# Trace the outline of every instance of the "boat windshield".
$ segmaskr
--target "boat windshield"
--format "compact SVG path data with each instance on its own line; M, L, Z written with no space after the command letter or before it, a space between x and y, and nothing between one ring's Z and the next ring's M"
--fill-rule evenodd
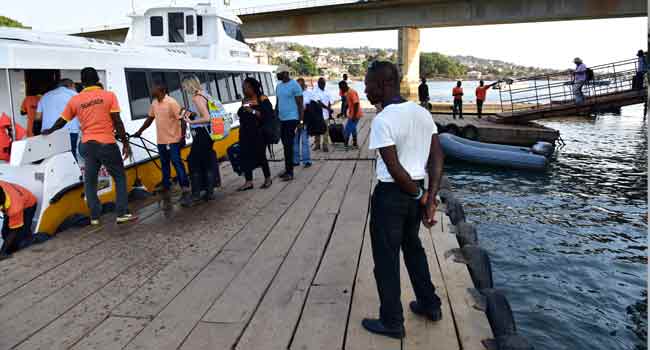
M225 20L223 20L223 26L225 31L228 36L238 41L245 43L245 40L240 28L239 24Z

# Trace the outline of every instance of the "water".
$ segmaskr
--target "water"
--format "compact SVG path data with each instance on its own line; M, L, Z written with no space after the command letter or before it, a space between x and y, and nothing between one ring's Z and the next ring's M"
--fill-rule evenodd
M496 287L505 291L512 307L519 331L539 349L646 349L646 319L647 279L647 128L642 118L643 106L625 107L620 115L603 115L594 120L571 118L541 123L559 130L567 145L559 151L551 167L543 174L469 166L457 163L447 164L446 170L458 195L463 199L469 220L478 223L480 245L488 251L491 258Z
M481 167L448 161L445 168L457 195L461 197L469 220L478 224L480 245L491 255L495 286L505 292L512 307L519 331L538 349L592 350L597 349L646 349L647 327L647 189L647 127L643 119L643 106L624 107L620 115L603 115L593 120L582 118L567 118L540 123L560 131L566 146L557 152L556 158L547 171L538 173ZM449 102L453 82L429 82L431 100ZM472 100L476 82L465 82L465 99ZM353 86L363 99L363 82L353 82ZM498 102L498 92L490 91L487 101ZM338 92L336 85L331 83L327 86L333 94Z

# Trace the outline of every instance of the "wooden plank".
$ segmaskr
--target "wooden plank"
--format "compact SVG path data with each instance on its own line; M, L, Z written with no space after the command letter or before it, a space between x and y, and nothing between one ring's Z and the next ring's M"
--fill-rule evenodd
M355 271L349 267L357 265L368 210L371 189L370 185L372 177L371 172L371 162L359 161L354 173L334 229L329 246L315 280L313 284L322 285L351 285L354 280Z
M102 323L102 327L92 332L85 338L74 346L71 350L121 350L124 345L145 327L147 320L127 317L109 317Z
M165 218L161 214L156 222L150 226L141 221L139 225L129 226L136 238L128 236L119 236L109 242L105 248L109 248L114 253L112 257L103 261L97 268L88 270L79 278L65 286L33 306L5 322L12 326L0 328L0 349L4 344L13 345L23 341L82 301L98 291L132 266L136 266L139 261L147 267L148 259L176 250L175 240L182 240L184 234L193 232L192 227L193 220L191 216L185 215ZM214 206L227 206L225 201L215 201ZM202 210L211 210L207 204ZM173 221L176 225L168 225ZM189 239L188 245L193 242Z
M402 299L407 337L402 342L402 350L414 350L428 348L444 350L449 350L460 349L460 345L457 338L454 322L449 301L446 287L444 283L436 255L434 249L430 231L422 226L420 232L420 237L427 256L432 283L436 289L436 293L442 302L442 320L437 322L433 322L426 318L416 315L410 311L409 303L413 300L416 300L404 261L401 261L401 271Z
M169 244L157 250L163 253L147 256L94 294L84 300L41 330L22 344L18 349L38 349L67 348L76 342L85 334L104 320L114 308L135 291L146 281L178 256L182 256L182 252L186 252L188 247L200 245L204 241L209 239L216 240L218 236L209 231L199 230L190 225L181 225L176 228L177 232L171 229L167 230L166 235L176 235L180 239L178 244ZM233 193L228 203L224 202L219 212L224 216L212 219L228 226L235 226L236 212L242 212L249 220L256 215L257 202L250 200L261 195L253 192ZM278 192L284 187L277 185L262 193L262 197ZM202 210L198 210L195 214L200 217L204 214L212 211L216 208L207 206ZM245 224L241 222L240 227Z
M210 350L231 349L233 334L239 334L241 331L241 325L238 323L212 323L200 321L198 323L181 347L180 350Z
M241 337L237 345L237 349L282 348L287 348L289 344L301 314L303 305L323 254L326 248L338 212L354 167L354 162L343 162L328 187L314 208L285 260Z
M351 180L326 252L313 284L312 289L316 291L314 295L310 292L304 307L304 312L295 334L291 347L297 349L316 349L321 348L327 344L343 344L346 324L340 321L347 319L350 302L350 295L352 291L359 259L368 210L371 184L370 162L359 161Z
M440 211L440 224L433 227L431 232L435 253L439 262L444 282L447 289L449 303L451 307L462 350L484 350L481 340L493 338L492 333L485 313L473 307L474 301L467 289L474 287L466 265L454 262L451 256L446 259L444 253L451 249L458 248L458 244L454 235L449 234L451 226L449 219Z
M231 282L234 277L241 271L240 275L246 273L240 269L246 264L248 257L239 251L226 249L189 283L125 349L154 349L158 350L177 349L205 313ZM303 191L298 201L289 209L294 220L287 220L288 216L283 216L246 266L250 266L252 260L256 268L268 271L270 266L277 267L288 250L285 244L290 245L301 226L295 221L303 222L333 174L335 168L335 164L326 164L319 172L320 164L299 173L298 180L305 174L317 173L312 184ZM262 255L268 249L264 247L281 248L273 251L271 255ZM305 184L295 181L288 186L304 188ZM272 277L275 270L271 269L272 275L262 275L263 279ZM258 298L247 302L257 302ZM264 256L261 260L255 257Z
M212 227L219 232L203 235L201 239L193 243L194 248L185 252L175 261L167 266L146 283L123 303L112 312L117 315L136 317L152 317L156 315L209 263L215 258L235 234L246 236L247 232L262 233L265 226L272 224L272 219L262 223L254 218L252 214L265 207L270 204L285 187L286 183L279 183L267 190L259 192L254 196L246 197L249 204L239 201L234 201L228 206L229 210L220 212L219 217L226 218L225 222L215 222L211 225L205 225L205 227ZM280 204L273 204L272 210L281 211L293 202L287 202L284 206ZM290 191L281 193L289 198L297 198L298 191Z
M361 324L362 318L377 318L379 310L379 299L377 294L376 283L373 272L374 265L369 234L369 225L366 225L360 261L352 296L352 305L350 309L344 348L348 350L401 350L401 341L399 340L373 334L364 329Z

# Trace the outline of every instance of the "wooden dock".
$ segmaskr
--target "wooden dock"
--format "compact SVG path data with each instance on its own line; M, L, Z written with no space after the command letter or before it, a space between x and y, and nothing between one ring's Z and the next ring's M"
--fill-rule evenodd
M105 217L103 226L66 231L51 240L16 253L13 258L0 263L0 349L180 349L184 350L215 349L483 349L482 340L493 337L485 313L476 309L468 291L473 285L466 266L445 257L445 252L458 246L448 218L440 211L440 223L431 230L421 229L421 238L428 255L433 281L443 302L443 319L435 324L409 313L408 303L415 297L403 265L401 275L407 337L401 341L370 334L361 327L361 318L378 316L378 304L368 230L369 202L373 181L374 165L366 146L359 150L316 155L314 165L309 169L297 168L294 182L284 183L276 179L271 189L260 190L261 173L256 172L256 190L236 192L244 180L233 173L228 163L222 164L223 186L214 201L189 209L185 209L156 197L131 204L141 220L126 226L116 226L110 217ZM366 144L369 125L366 121L361 127L360 142ZM272 173L277 174L283 166L282 162L272 162Z

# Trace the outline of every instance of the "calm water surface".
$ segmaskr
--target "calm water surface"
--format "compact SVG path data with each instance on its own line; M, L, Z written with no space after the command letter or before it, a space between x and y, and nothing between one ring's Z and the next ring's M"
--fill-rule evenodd
M447 164L446 170L458 195L462 197L470 221L478 223L480 245L488 251L491 258L496 287L505 291L512 306L519 330L539 349L646 349L646 337L647 293L647 127L643 120L643 106L625 107L620 115L604 115L592 120L577 118L542 122L547 126L560 130L566 146L557 153L557 158L546 172L541 174L471 166L455 163Z

